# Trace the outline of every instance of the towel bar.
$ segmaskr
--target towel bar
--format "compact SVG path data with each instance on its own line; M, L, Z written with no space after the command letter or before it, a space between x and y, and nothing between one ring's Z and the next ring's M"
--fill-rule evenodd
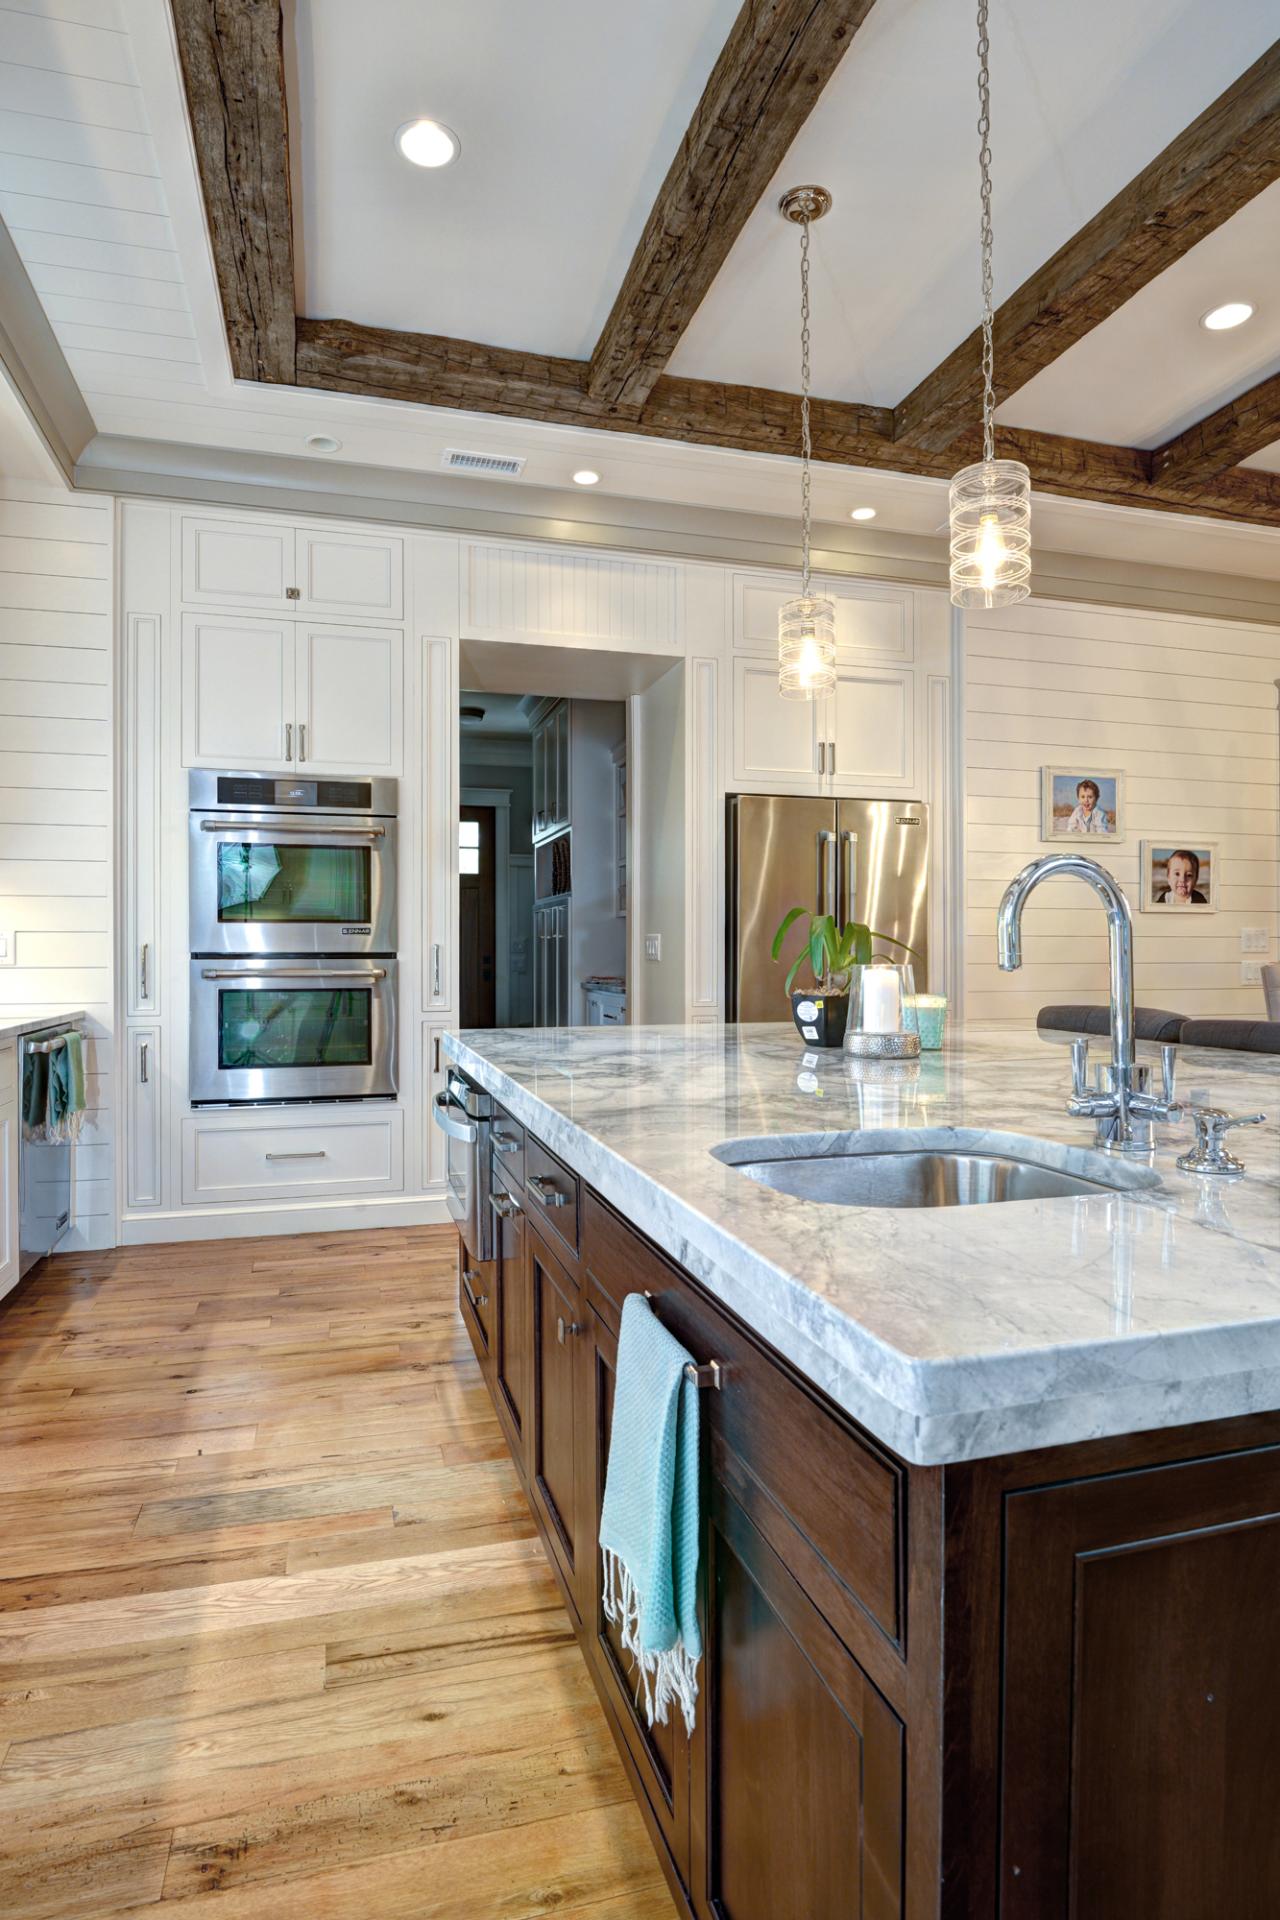
M723 1389L725 1368L719 1360L713 1360L705 1365L700 1366L692 1362L687 1363L684 1368L684 1377L700 1388ZM656 1297L651 1290L645 1289L642 1294L646 1301L653 1302Z
M38 1042L27 1042L25 1050L29 1053L47 1055L66 1047L67 1037L64 1033L48 1041Z

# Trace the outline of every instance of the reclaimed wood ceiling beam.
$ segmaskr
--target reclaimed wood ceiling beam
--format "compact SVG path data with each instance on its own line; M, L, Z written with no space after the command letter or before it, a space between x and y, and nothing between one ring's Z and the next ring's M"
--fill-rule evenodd
M186 95L235 378L290 384L294 380L295 293L282 16L279 0L171 0Z
M999 308L994 319L997 402L1016 392L1142 288L1280 177L1280 44L1279 40ZM943 450L980 415L980 330L976 330L901 402L895 411L895 438L903 445Z
M1195 493L1249 457L1280 439L1280 371L1230 401L1155 451L1151 457L1153 481L1164 490Z
M800 446L800 396L780 391L662 375L641 406L610 405L590 394L588 363L436 336L373 328L345 320L298 319L296 380L300 386L515 418L794 457ZM1001 452L1026 460L1038 491L1132 507L1194 513L1280 527L1280 476L1240 469L1210 482L1192 497L1174 490L1164 494L1151 480L1151 454L1136 449L1020 430L1001 430ZM977 424L955 445L940 452L903 445L894 438L891 408L818 399L812 403L813 450L816 461L947 478L964 456L980 456Z
M590 363L588 389L594 399L616 404L641 406L663 372L690 321L872 5L874 0L745 0L656 199Z

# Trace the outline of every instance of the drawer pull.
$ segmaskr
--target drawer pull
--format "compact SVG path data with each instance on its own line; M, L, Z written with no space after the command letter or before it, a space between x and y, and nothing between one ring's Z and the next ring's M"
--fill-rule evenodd
M524 1212L519 1204L509 1194L490 1194L490 1205L494 1212L503 1220L512 1220L520 1216Z
M497 1150L506 1156L520 1152L520 1141L513 1136L501 1133L495 1130L492 1136L493 1144Z
M489 1298L487 1294L475 1294L472 1283L479 1279L479 1274L473 1270L464 1269L462 1273L462 1283L468 1299L474 1310L489 1306Z
M559 1208L567 1205L567 1196L556 1188L549 1176L537 1175L529 1175L526 1183L536 1199L546 1208Z
M699 1388L722 1389L728 1369L723 1363L717 1360L713 1360L704 1365L698 1365L692 1362L687 1363L683 1369L684 1377ZM650 1290L645 1289L643 1297L652 1304L656 1297Z
M274 1162L320 1160L327 1158L327 1150L309 1150L311 1151L279 1152L267 1152L265 1155L266 1161Z
M565 1345L567 1338L578 1336L583 1330L581 1323L571 1322L567 1323L562 1315L557 1317L557 1336L559 1344Z

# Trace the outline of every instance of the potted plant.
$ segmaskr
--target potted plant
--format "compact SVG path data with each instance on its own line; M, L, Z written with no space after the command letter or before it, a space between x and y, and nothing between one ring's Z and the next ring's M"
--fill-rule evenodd
M851 980L855 968L872 963L874 942L881 941L900 947L909 955L916 951L898 938L876 933L865 924L851 921L841 927L834 917L797 906L787 912L773 937L772 959L779 962L786 935L800 918L808 918L808 930L803 946L786 974L785 989L790 997L793 1019L802 1037L811 1044L834 1048L843 1044L849 1013ZM807 960L816 984L813 989L794 990L795 976Z

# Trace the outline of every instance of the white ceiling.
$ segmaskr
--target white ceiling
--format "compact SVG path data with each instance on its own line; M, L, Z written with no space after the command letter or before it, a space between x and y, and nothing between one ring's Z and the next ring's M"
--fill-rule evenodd
M591 354L657 193L739 6L731 0L555 0L550 6L499 0L401 0L298 0L295 28L303 242L303 310L312 316L355 318L375 326L431 332L580 359ZM461 140L461 156L447 169L425 171L406 164L392 144L397 127L423 114L444 121Z

